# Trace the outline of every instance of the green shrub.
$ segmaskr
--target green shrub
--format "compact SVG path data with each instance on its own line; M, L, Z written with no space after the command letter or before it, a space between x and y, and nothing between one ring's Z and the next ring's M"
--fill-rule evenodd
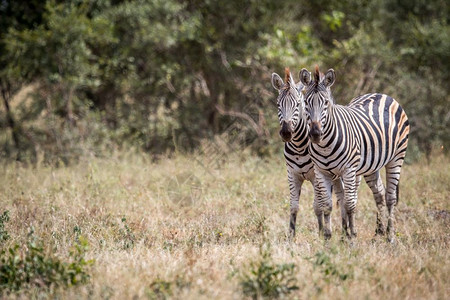
M9 211L4 211L2 215L0 215L0 243L9 239L9 237L10 237L8 233L5 229L5 223L9 221Z
M326 252L320 252L315 253L315 259L311 260L315 269L318 268L321 272L325 281L329 282L334 279L336 279L340 281L344 281L351 278L351 273L346 273L341 270L331 259L330 255Z
M46 287L53 285L71 286L79 284L85 283L90 279L89 271L89 267L93 264L93 260L85 260L84 256L88 248L88 241L80 236L69 253L69 262L63 261L52 253L45 250L43 241L36 240L30 236L24 248L17 244L7 250L2 249L0 263L0 291L8 290L11 291L16 291L24 287L26 288L31 286Z
M249 265L241 275L240 282L243 292L247 296L249 296L253 299L260 299L265 297L272 298L277 298L281 296L286 295L295 290L298 290L298 286L295 285L296 281L294 274L295 270L295 266L293 263L283 264L277 264L273 263L269 245L262 245L260 249L260 258L257 260L250 263Z
M125 250L133 248L135 244L136 238L134 233L130 227L128 226L127 221L125 217L122 217L121 221L124 227L119 230L119 236L116 240L117 242L121 244L121 248Z
M167 299L172 298L176 291L189 287L190 283L185 281L182 277L178 276L172 281L169 281L158 279L152 282L146 292L147 297L150 299Z

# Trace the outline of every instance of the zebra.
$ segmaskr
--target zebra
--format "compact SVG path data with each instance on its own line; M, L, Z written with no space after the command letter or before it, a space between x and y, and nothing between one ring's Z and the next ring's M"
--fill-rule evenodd
M341 177L344 185L344 200L345 212L342 216L343 233L350 238L356 237L354 217L357 200L356 188L358 183L357 176L363 176L373 193L378 208L377 219L378 230L383 232L382 215L381 209L386 202L388 213L387 235L390 242L394 242L394 208L398 202L400 173L406 152L410 127L406 113L396 100L386 94L372 93L356 97L347 106L343 106L335 104L330 88L335 81L335 72L330 68L322 78L317 65L313 81L307 69L300 70L300 81L305 87L305 114L309 130L310 146L310 155L313 161L316 181L315 188L314 210L318 219L319 231L323 233L326 239L331 238L331 225L330 214L332 210L331 191L332 181ZM384 165L386 172L386 190L383 186L379 171Z
M290 194L290 211L289 234L290 238L295 237L296 220L299 208L299 200L301 192L301 188L305 180L309 181L314 185L315 180L313 163L309 154L309 149L308 128L303 116L304 107L303 92L303 85L300 83L296 84L288 67L285 70L285 83L277 73L272 73L272 85L279 93L277 98L278 116L281 128L279 133L282 139L285 143L284 148L284 155L287 169ZM341 179L334 181L333 185L338 201L343 201L343 189Z

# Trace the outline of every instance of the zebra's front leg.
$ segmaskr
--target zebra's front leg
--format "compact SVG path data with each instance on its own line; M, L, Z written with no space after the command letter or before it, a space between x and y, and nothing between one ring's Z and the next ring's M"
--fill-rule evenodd
M318 219L319 230L319 234L323 233L324 237L326 240L330 239L332 234L331 227L332 198L331 192L332 188L332 182L330 178L316 169L315 170L315 177L314 188L315 192L314 199L314 210Z
M350 230L350 238L356 237L356 232L354 219L355 215L355 211L357 202L357 196L356 191L358 186L360 182L360 178L361 177L357 178L355 171L352 169L345 171L342 177L343 182L344 186L345 209L347 214L348 221L348 225Z
M289 235L290 239L294 238L295 237L296 227L296 220L299 208L299 200L301 192L301 189L303 182L297 175L292 172L288 172L288 177L290 192L290 214L289 231Z

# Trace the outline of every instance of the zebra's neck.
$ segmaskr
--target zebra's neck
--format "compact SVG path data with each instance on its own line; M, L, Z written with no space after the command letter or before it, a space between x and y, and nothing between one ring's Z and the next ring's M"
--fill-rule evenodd
M337 124L338 120L337 120L335 115L336 105L331 104L329 109L325 123L323 129L323 135L321 141L316 145L319 147L313 147L316 149L320 148L322 150L319 152L325 152L330 149L333 149L339 141L338 131L337 129L338 125Z
M292 140L288 143L290 149L300 154L303 154L307 149L309 144L308 131L307 125L305 120L303 118L299 118L299 121L295 127Z

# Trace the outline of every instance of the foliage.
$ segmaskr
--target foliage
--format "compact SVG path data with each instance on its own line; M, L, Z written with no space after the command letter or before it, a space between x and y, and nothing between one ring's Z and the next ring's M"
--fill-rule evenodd
M336 279L339 281L343 281L347 280L351 278L351 273L343 272L337 264L333 262L329 252L320 251L315 254L314 259L310 259L314 267L314 268L318 268L321 272L325 281L329 282Z
M1 216L0 214L0 243L2 243L10 238L10 236L6 229L5 228L5 223L7 223L10 219L8 210L5 210Z
M378 0L374 1L287 1L280 3L270 0L256 1L140 0L112 0L96 1L82 0L60 1L55 0L19 2L6 0L0 6L0 88L4 107L0 114L0 127L7 129L1 135L3 157L29 161L61 162L66 164L85 156L100 156L121 148L135 147L154 154L200 149L206 139L221 137L232 124L240 123L239 130L243 136L241 145L261 155L273 153L278 123L274 103L275 94L270 84L270 75L289 66L294 70L319 64L323 69L333 67L337 72L337 81L333 90L338 103L345 104L359 94L376 91L390 94L404 106L412 124L411 148L430 156L434 146L450 149L450 117L446 106L449 100L450 56L450 4L443 0L423 1ZM30 94L18 96L23 89L31 86Z
M254 299L260 299L264 297L273 298L277 298L288 294L295 290L298 290L295 277L295 265L292 263L277 264L273 263L269 244L264 244L260 246L260 256L258 260L252 261L241 275L240 284L244 294Z
M134 246L136 238L133 232L130 228L126 222L126 218L124 216L121 220L122 224L123 222L123 226L124 227L119 230L120 236L120 243L122 244L122 248L125 249L132 249Z
M1 249L0 272L0 290L16 291L22 288L28 288L35 286L42 288L53 285L72 286L85 283L90 279L89 268L93 263L93 260L85 260L85 254L88 248L88 243L85 238L79 237L69 254L69 262L64 261L45 249L44 241L36 239L30 235L25 247L16 244L7 250Z
M168 281L160 279L157 279L152 282L146 291L146 295L148 299L169 299L175 296L174 294L185 288L189 288L190 283L185 281L181 276L177 276L173 281Z

